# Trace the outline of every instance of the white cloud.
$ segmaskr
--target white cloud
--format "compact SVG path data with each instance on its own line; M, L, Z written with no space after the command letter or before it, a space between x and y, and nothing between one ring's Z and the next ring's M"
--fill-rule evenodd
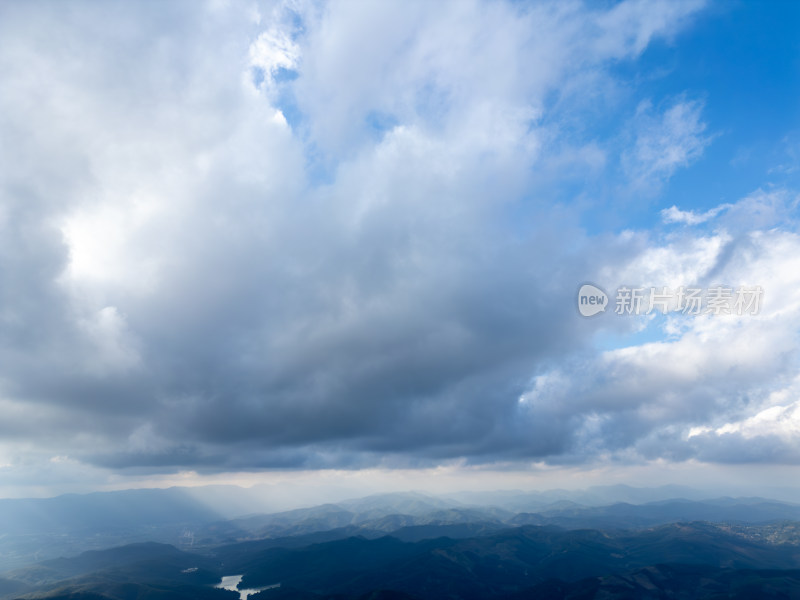
M561 2L526 4L462 1L292 4L259 14L234 2L207 7L177 2L155 12L149 4L74 4L37 11L18 4L3 9L0 111L2 204L0 208L0 332L13 342L0 347L0 378L9 429L30 442L30 456L58 456L119 467L245 469L275 466L358 466L382 461L432 464L468 455L473 461L558 456L567 451L573 434L602 443L617 415L627 412L654 426L666 414L684 420L691 401L639 402L651 385L677 382L688 390L715 369L742 367L741 383L751 374L739 353L761 364L789 345L770 324L763 329L770 346L731 344L719 355L701 356L703 336L723 344L751 325L704 331L699 322L677 342L607 353L584 370L546 376L520 404L520 383L538 366L585 348L589 336L568 305L551 299L569 295L587 271L664 284L711 276L735 241L733 234L698 235L661 246L643 233L612 239L607 254L582 251L596 242L580 230L580 216L528 190L533 178L605 166L607 140L575 140L564 134L562 91L593 98L615 83L608 65L638 56L652 39L673 35L700 3L621 2L608 9ZM638 138L629 155L633 178L660 181L699 156L706 144L701 103L680 101L660 113L644 105L636 120ZM795 251L794 237L767 231L747 237L757 256L740 264L756 269L785 268L763 254L773 246L782 258ZM519 410L537 418L533 443ZM253 87L253 66L263 69L269 85ZM698 420L718 413L707 396ZM778 277L759 282L772 299ZM796 301L787 287L784 308L791 315ZM607 387L591 388L592 376L607 381ZM719 275L753 275L730 267ZM24 424L37 413L38 432ZM295 78L277 76L281 69L297 71Z
M642 251L626 260L608 266L602 273L609 290L621 284L677 288L681 285L707 287L724 281L729 287L761 285L765 293L759 314L731 315L670 316L654 326L672 337L653 342L637 343L566 363L539 378L525 397L527 418L534 419L555 412L574 421L571 450L578 461L589 453L606 452L626 460L642 460L664 455L677 459L747 462L765 460L763 440L769 438L769 457L796 456L797 382L789 383L800 361L796 331L800 328L800 236L778 229L741 231L742 223L760 224L765 198L758 192L727 208L730 219L719 224L716 233L695 232L661 241L649 240ZM636 317L611 317L605 327L635 326ZM792 203L792 196L776 190L768 204L782 214L779 199ZM717 451L714 440L730 440L735 433L740 442ZM557 381L559 386L542 385L541 381ZM630 242L630 236L620 236L620 243Z
M705 0L688 0L653 3L646 0L637 0L619 3L610 10L599 15L597 19L598 24L606 32L595 44L599 50L621 56L642 53L654 37L672 37L685 22L687 18L705 5Z
M676 205L661 211L662 221L667 224L680 223L691 225L698 225L712 221L720 227L730 231L738 232L792 225L795 221L794 212L800 200L799 196L794 196L785 189L773 189L771 190L758 190L734 204L727 203L721 204L704 212L680 210Z
M250 65L263 69L270 79L270 83L274 83L272 79L280 69L293 70L297 68L300 60L300 46L292 40L290 33L275 26L262 33L250 47Z
M685 167L699 158L713 138L704 134L707 126L701 117L703 105L700 101L679 100L658 114L654 114L654 108L648 100L639 105L633 124L635 143L633 148L624 152L622 156L622 164L634 187L643 190L656 189L674 174L678 168Z
M684 211L679 209L674 205L661 211L662 219L665 223L683 223L689 225L697 225L708 221L714 218L721 212L733 206L729 204L723 204L701 213L694 211Z
M786 406L776 406L765 409L753 416L741 421L726 424L714 430L719 436L729 433L741 433L746 440L761 436L774 435L794 443L800 431L800 401Z

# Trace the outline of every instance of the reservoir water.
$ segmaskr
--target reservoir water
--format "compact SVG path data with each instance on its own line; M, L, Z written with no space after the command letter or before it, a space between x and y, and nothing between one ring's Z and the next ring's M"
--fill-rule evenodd
M241 581L243 576L241 575L231 575L227 576L223 576L222 581L213 587L239 592L240 600L247 600L248 596L264 590L280 587L280 583L275 584L259 588L247 589L240 589L237 587Z

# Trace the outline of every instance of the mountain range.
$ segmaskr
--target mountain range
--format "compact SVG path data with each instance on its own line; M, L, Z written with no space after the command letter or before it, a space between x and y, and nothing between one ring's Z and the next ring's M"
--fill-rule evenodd
M254 600L297 598L359 600L363 598L432 599L599 598L800 597L800 505L763 498L664 498L641 503L615 502L605 505L584 505L569 499L519 493L494 493L495 504L478 504L476 495L436 497L418 493L383 494L285 511L228 518L183 489L139 490L46 499L0 501L0 599L60 598L106 600L213 598L235 600L237 592L213 587L225 576L241 575L240 589L262 590L249 596Z

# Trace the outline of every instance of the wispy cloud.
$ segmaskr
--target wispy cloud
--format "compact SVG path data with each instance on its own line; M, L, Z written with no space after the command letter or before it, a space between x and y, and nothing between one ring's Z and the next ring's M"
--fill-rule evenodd
M690 210L684 211L679 209L674 205L661 211L662 220L666 223L681 223L689 225L696 225L707 222L715 217L723 211L733 206L729 204L724 204L703 212L692 211Z
M643 190L656 190L680 168L687 166L699 158L714 136L706 135L707 124L701 118L703 104L698 101L680 99L659 113L649 101L642 102L639 106L632 124L635 138L634 146L622 154L622 164L634 187Z

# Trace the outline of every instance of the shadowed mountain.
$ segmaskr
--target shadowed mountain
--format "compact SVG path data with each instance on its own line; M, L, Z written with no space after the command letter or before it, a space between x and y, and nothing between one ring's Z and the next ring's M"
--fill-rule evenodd
M171 598L175 600L202 598L221 600L237 600L238 595L227 591L212 588L220 579L216 561L196 554L184 552L170 545L144 542L101 551L88 551L76 557L50 560L10 573L14 583L23 587L15 591L10 589L0 595L5 598L14 598L21 592L35 598L78 598L89 597L128 600L132 598Z
M510 526L533 525L553 525L569 529L591 528L600 529L640 529L668 523L699 521L758 524L788 520L800 520L800 506L757 498L724 498L700 501L676 499L639 505L621 503L605 506L584 506L565 500L543 505L538 512L514 514L504 509L490 506L442 506L416 493L410 499L399 495L390 495L349 502L347 510L340 504L330 504L267 515L259 515L211 525L202 530L197 539L204 543L224 543L238 540L286 537L340 529L369 538L381 533L393 533L403 529L407 537L414 527L417 535L405 539L421 539L443 535L454 537L479 534L480 530L493 531ZM456 525L468 525L470 529L460 533ZM414 512L391 512L403 510Z
M800 597L800 570L748 570L723 569L693 565L656 565L633 571L627 574L584 579L578 582L568 582L552 580L503 597L502 600L591 600L595 599L640 600L718 600L725 599L748 600L784 600Z
M216 583L219 579L217 564L214 560L202 555L182 551L170 545L150 542L133 544L99 551L88 551L71 558L61 558L44 561L35 565L14 571L7 574L14 580L30 585L43 585L90 574L119 575L124 581L174 581L176 577L183 583Z
M483 523L487 527L502 528L507 520L513 517L514 513L494 507L470 507L460 506L416 493L386 494L334 504L328 504L265 515L255 515L209 525L201 529L196 536L200 543L222 543L245 539L257 539L295 536L330 530L349 528L351 535L358 534L374 538L376 533L391 533L401 528L416 527L444 527L457 524ZM433 535L449 534L447 530L435 531Z
M0 499L0 571L16 568L48 558L75 554L89 549L104 548L132 542L158 541L187 546L193 545L193 531L203 526L220 520L220 515L180 488L169 488L96 493L84 495L70 495L41 499Z
M281 585L254 595L254 600L293 598L353 600L365 599L468 600L513 598L688 597L693 585L709 593L745 594L749 590L762 590L768 598L771 590L800 594L800 549L797 545L769 543L710 523L669 524L641 531L608 532L525 526L495 531L462 539L446 537L409 542L388 535L374 539L355 537L310 544L312 537L239 543L205 550L203 554L182 551L164 544L138 544L50 561L10 574L15 581L6 583L6 600L25 592L27 598L102 598L121 600L152 598L236 600L234 594L211 587L224 575L242 574L240 589ZM666 595L652 595L661 587Z
M0 578L0 597L15 596L23 594L31 589L29 585L20 580Z
M234 497L235 488L222 486L203 491L174 488L163 490L134 490L84 495L68 495L50 499L0 500L0 572L49 558L74 555L86 550L105 548L126 543L152 541L169 543L184 549L215 546L250 540L285 538L333 532L316 540L329 540L356 535L372 539L390 533L410 542L444 535L457 538L490 533L514 525L554 525L565 528L636 529L674 522L702 520L727 523L758 524L800 520L799 505L756 498L722 498L706 500L669 499L641 504L620 503L589 507L568 498L558 498L558 491L537 494L510 492L463 495L472 499L499 500L505 507L537 504L536 511L514 513L503 507L462 503L453 498L441 499L418 493L385 494L281 512L224 520L201 500L206 493L218 505ZM653 490L617 486L567 493L570 498L599 499L616 496L648 498L676 491L673 487ZM257 496L250 489L241 502L232 501L233 506L257 506Z
M376 589L392 589L422 598L494 598L514 590L542 584L552 578L572 583L585 578L624 574L636 568L665 563L697 564L717 568L755 569L762 568L792 569L799 566L797 558L783 548L755 543L706 524L673 525L626 535L611 535L596 531L567 531L551 528L525 527L512 529L481 537L458 540L443 538L409 544L390 537L371 540L356 538L316 545L297 550L273 549L250 556L243 562L229 566L246 574L241 584L250 587L259 587L277 583L314 593L354 596ZM269 599L274 592L268 590L260 595Z
M506 521L512 525L532 524L537 525L550 524L568 528L600 528L633 529L684 521L736 522L745 523L765 523L783 520L800 520L800 506L757 498L736 499L722 498L713 500L697 501L676 499L639 505L619 503L608 506L592 507L561 503L547 507L535 513L521 513Z

